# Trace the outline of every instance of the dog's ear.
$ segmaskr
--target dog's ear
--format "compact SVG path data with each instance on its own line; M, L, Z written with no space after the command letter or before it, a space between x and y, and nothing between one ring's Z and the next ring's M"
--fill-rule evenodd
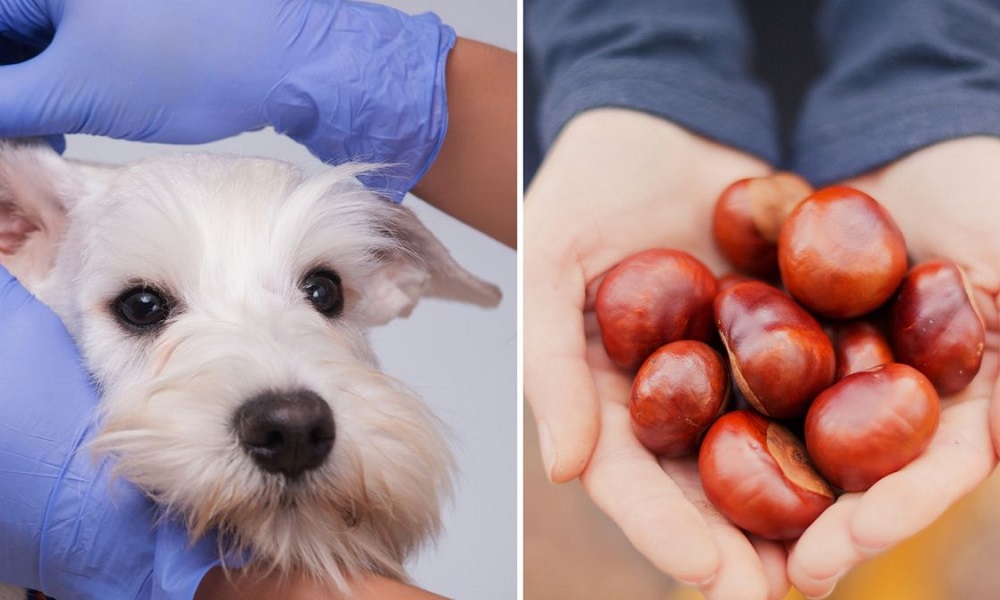
M68 224L67 211L83 197L98 193L117 172L118 167L65 160L43 140L35 138L15 139L0 139L0 262L27 287L32 290L50 274L56 257L59 243L63 240Z
M396 206L385 225L387 234L395 239L398 247L383 257L382 265L366 291L365 314L371 324L383 324L396 317L408 316L421 297L432 297L474 304L485 307L493 307L499 303L502 295L498 287L474 276L459 265L444 246L418 219L407 207Z
M58 245L66 230L68 201L80 195L82 186L81 177L75 168L58 154L44 141L37 139L12 140L0 138L0 262L29 288L45 278L53 266Z

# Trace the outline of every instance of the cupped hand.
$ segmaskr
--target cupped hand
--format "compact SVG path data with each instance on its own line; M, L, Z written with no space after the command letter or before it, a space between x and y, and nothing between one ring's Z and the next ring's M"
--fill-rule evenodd
M536 416L544 464L550 479L559 483L579 476L587 493L622 529L633 544L662 572L697 586L711 598L781 598L788 589L784 546L748 537L719 514L706 499L699 482L695 457L659 461L641 446L632 432L627 407L632 376L611 363L602 347L593 312L593 294L604 272L631 254L656 246L686 250L719 274L725 269L710 237L711 210L719 193L734 180L767 174L771 169L758 159L703 139L660 119L628 110L600 109L583 113L568 124L552 147L526 195L524 218L524 371L526 396Z
M845 494L806 530L788 556L790 582L809 597L821 597L830 593L839 579L854 565L895 545L929 525L951 505L986 479L997 463L995 448L1000 448L1000 386L997 349L1000 344L1000 237L995 233L1000 219L1000 138L969 137L936 144L871 173L844 183L862 190L886 206L903 231L912 261L947 258L963 266L975 293L975 299L987 330L985 354L979 374L964 391L942 400L941 424L928 449L911 464L879 481L866 492Z

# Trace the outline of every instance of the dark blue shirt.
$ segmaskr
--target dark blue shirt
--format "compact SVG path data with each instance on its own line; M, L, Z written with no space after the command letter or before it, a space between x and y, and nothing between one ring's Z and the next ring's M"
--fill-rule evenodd
M524 0L525 89L524 99L526 182L561 128L576 114L595 107L625 107L661 116L703 135L761 157L777 167L795 170L819 186L862 173L944 139L980 134L1000 135L1000 0L566 0Z

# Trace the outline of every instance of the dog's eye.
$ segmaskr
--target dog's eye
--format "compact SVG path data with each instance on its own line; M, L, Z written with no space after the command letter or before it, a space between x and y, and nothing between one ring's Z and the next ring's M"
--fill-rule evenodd
M164 322L170 314L170 308L169 304L162 294L155 289L144 287L137 287L129 290L120 295L114 302L112 306L121 322L133 328L144 329L156 326Z
M304 278L301 287L310 303L322 314L328 316L338 316L343 309L344 300L340 276L333 272L326 270L320 270L311 273Z

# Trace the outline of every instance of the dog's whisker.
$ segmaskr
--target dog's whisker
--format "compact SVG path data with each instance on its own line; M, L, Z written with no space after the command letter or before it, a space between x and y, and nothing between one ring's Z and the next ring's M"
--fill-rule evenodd
M271 160L188 154L162 156L122 167L68 162L41 143L0 141L0 189L4 190L0 220L16 217L25 237L8 244L15 254L0 257L36 295L56 310L77 342L99 388L101 429L89 448L98 457L113 456L113 472L135 484L162 507L162 518L178 519L194 538L216 534L219 556L246 556L259 573L301 570L341 587L350 575L366 570L404 579L403 561L440 530L440 504L450 496L453 465L443 426L411 388L381 370L368 338L369 328L408 314L421 297L432 295L485 305L498 303L498 290L466 273L408 209L380 199L355 178L379 165L348 164L311 177L292 165Z

